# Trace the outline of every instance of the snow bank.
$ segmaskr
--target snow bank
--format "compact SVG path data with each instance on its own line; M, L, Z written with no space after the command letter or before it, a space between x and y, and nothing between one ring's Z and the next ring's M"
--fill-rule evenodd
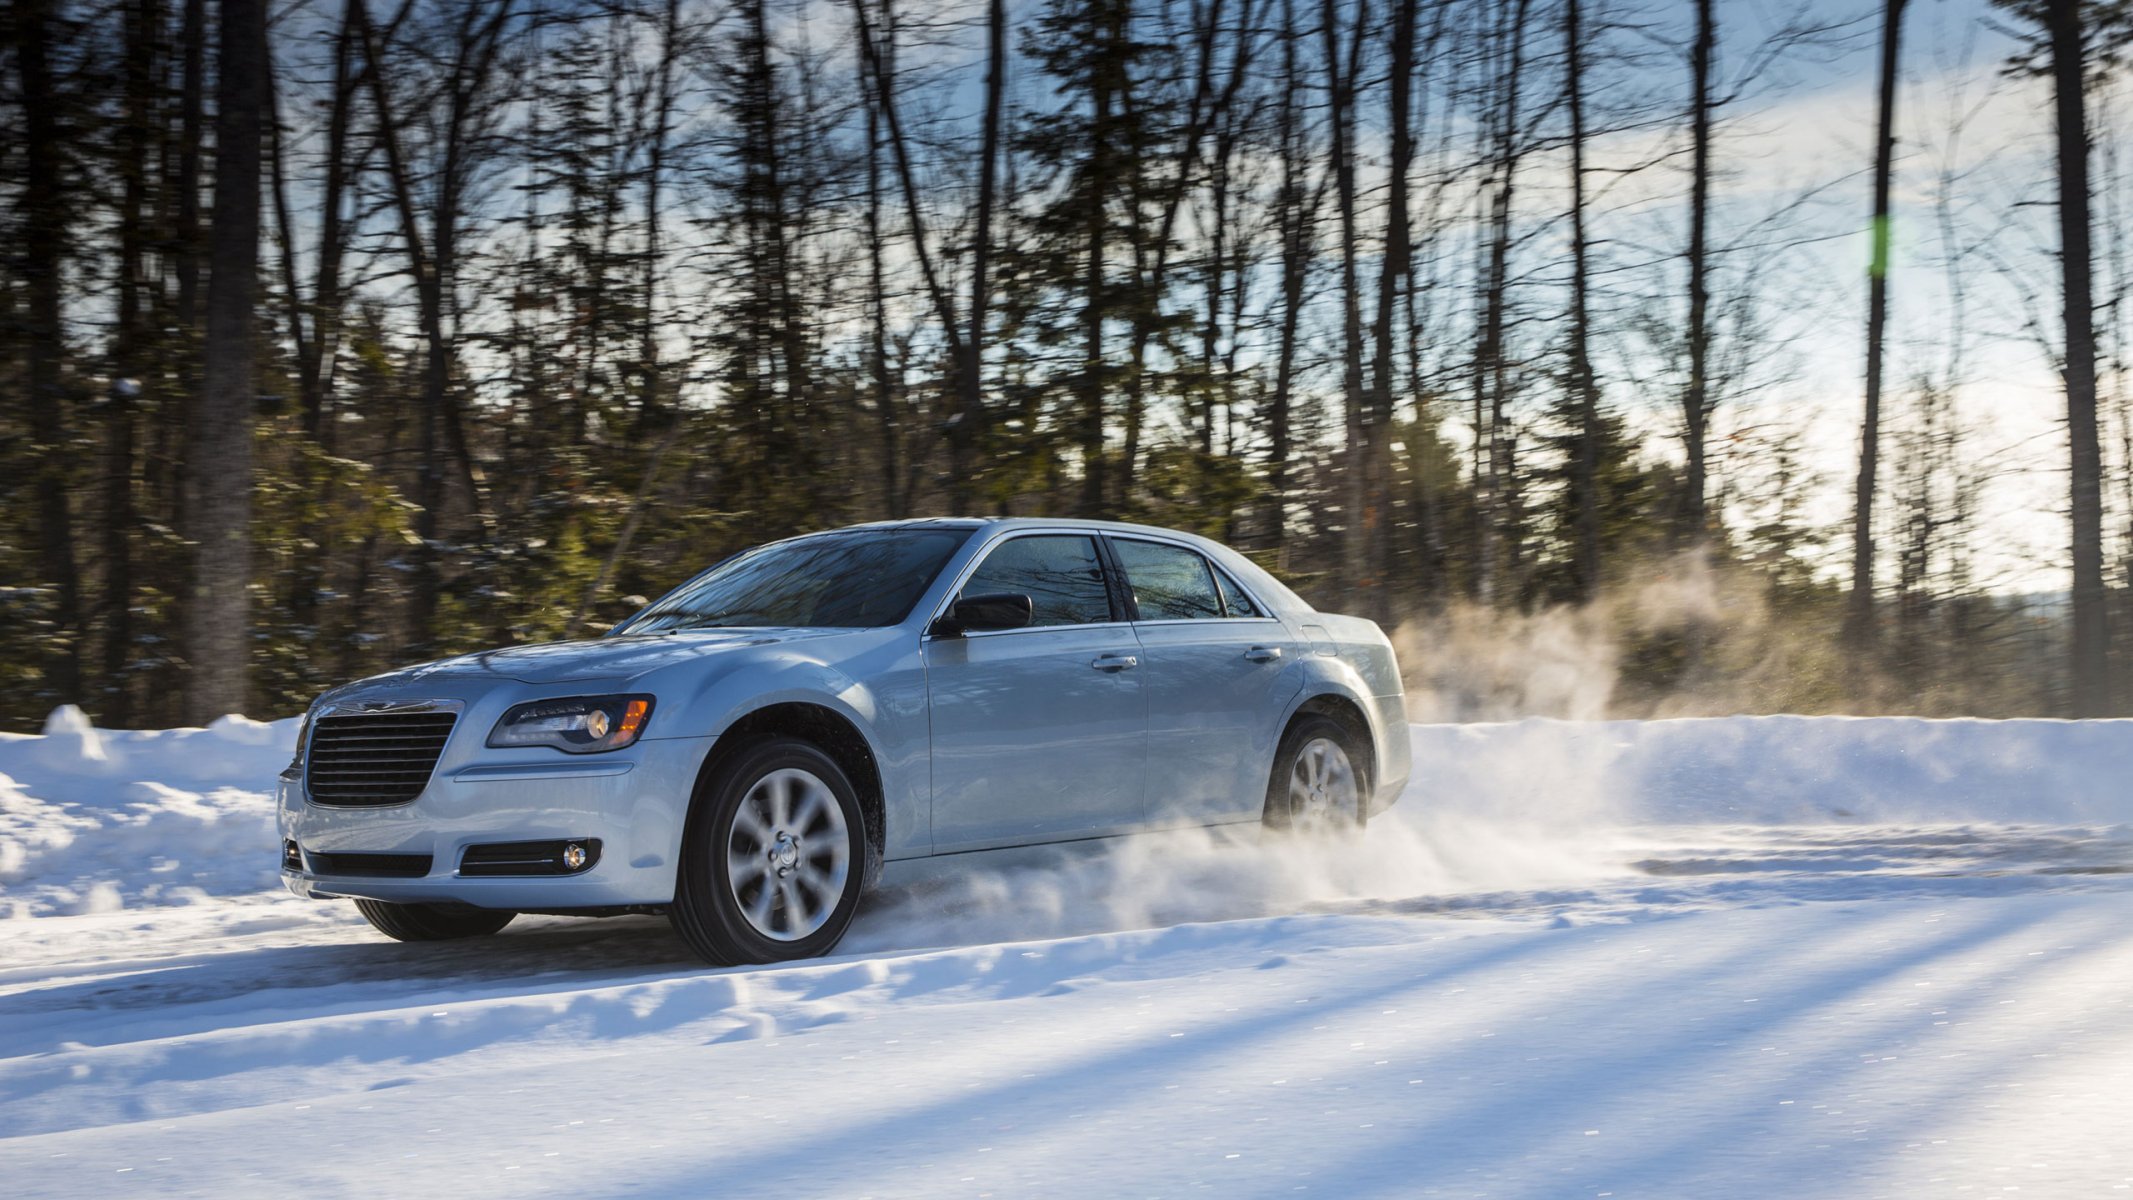
M1008 878L963 870L915 907L949 919L943 940L1051 935L1239 915L1242 896L1273 912L1291 904L1350 897L1567 883L1620 864L1594 854L1613 828L1641 824L2004 823L2102 825L2133 823L2133 721L2084 722L1820 718L1778 716L1629 722L1524 721L1498 724L1413 726L1414 780L1401 804L1376 825L1365 849L1238 856L1193 835L1124 843L1112 853ZM201 730L99 731L72 707L55 711L41 736L0 735L0 917L87 913L271 889L277 882L271 783L292 752L297 723L224 718Z
M261 890L277 883L272 781L292 755L298 721L258 722L235 716L222 717L203 730L117 731L95 729L78 707L66 706L51 714L41 735L0 734L0 917L101 912L132 905L186 903L212 896Z
M1502 821L1585 824L1688 824L1953 823L2121 824L2133 821L2133 721L2010 720L1759 716L1647 721L1576 722L1538 719L1496 724L1412 726L1415 772L1402 806Z

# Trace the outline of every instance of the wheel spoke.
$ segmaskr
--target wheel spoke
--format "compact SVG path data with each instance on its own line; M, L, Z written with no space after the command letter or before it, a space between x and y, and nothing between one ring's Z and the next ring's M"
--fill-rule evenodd
M729 874L736 894L750 884L766 877L769 872L767 863L760 852L744 853L729 853Z
M794 832L805 837L814 830L817 819L822 816L828 796L822 789L810 786L805 789L793 814L791 827Z
M845 876L846 856L840 847L833 851L815 851L802 860L799 874L806 884L820 892L833 896L841 891Z
M771 830L754 804L754 795L743 800L736 810L733 825L734 829L749 836L758 850L768 846L772 836Z
M785 829L791 826L791 776L784 772L779 772L773 776L769 782L772 808L770 824L776 829Z
M771 917L776 894L772 881L766 872L761 878L760 885L753 901L748 903L746 911L749 919L760 931L767 933L771 932Z

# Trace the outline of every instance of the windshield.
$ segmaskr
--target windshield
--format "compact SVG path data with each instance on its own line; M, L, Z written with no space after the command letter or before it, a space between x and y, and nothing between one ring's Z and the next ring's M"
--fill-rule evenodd
M854 531L816 535L761 547L737 555L686 584L616 628L613 634L640 634L709 627L882 627L900 622L971 533L968 529L927 528Z

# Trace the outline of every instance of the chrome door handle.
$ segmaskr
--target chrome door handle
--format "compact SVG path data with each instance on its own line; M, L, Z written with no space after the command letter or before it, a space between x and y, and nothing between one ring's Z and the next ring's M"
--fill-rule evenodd
M1116 672L1136 667L1138 663L1137 656L1108 653L1098 656L1090 665L1099 671Z
M1257 663L1271 662L1281 659L1284 651L1279 647L1265 646L1253 646L1244 653L1246 660Z

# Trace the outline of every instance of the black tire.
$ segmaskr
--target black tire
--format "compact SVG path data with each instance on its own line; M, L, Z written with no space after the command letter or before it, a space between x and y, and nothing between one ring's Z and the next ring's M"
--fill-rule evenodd
M766 963L813 957L827 953L842 938L855 915L866 883L878 873L878 856L867 833L858 792L836 761L816 745L798 738L777 737L749 747L718 766L700 785L682 841L674 902L669 910L670 923L693 952L713 966ZM743 910L740 894L752 886L746 881L736 890L730 860L739 837L735 822L741 806L760 783L780 771L804 771L825 785L841 816L845 864L842 883L821 924L810 933L785 940L763 934ZM824 829L819 840L806 843L809 857L831 853L835 831Z
M1355 794L1353 804L1336 810L1327 833L1357 832L1367 821L1371 787L1370 772L1372 760L1367 742L1343 723L1323 714L1304 714L1291 722L1278 747L1268 786L1263 822L1266 827L1286 834L1298 831L1289 784L1304 748L1323 738L1336 744L1346 757L1354 778Z
M368 899L356 899L354 904L371 925L388 936L403 942L420 942L450 940L491 935L507 926L518 915L514 911L485 909L462 905L387 902Z

